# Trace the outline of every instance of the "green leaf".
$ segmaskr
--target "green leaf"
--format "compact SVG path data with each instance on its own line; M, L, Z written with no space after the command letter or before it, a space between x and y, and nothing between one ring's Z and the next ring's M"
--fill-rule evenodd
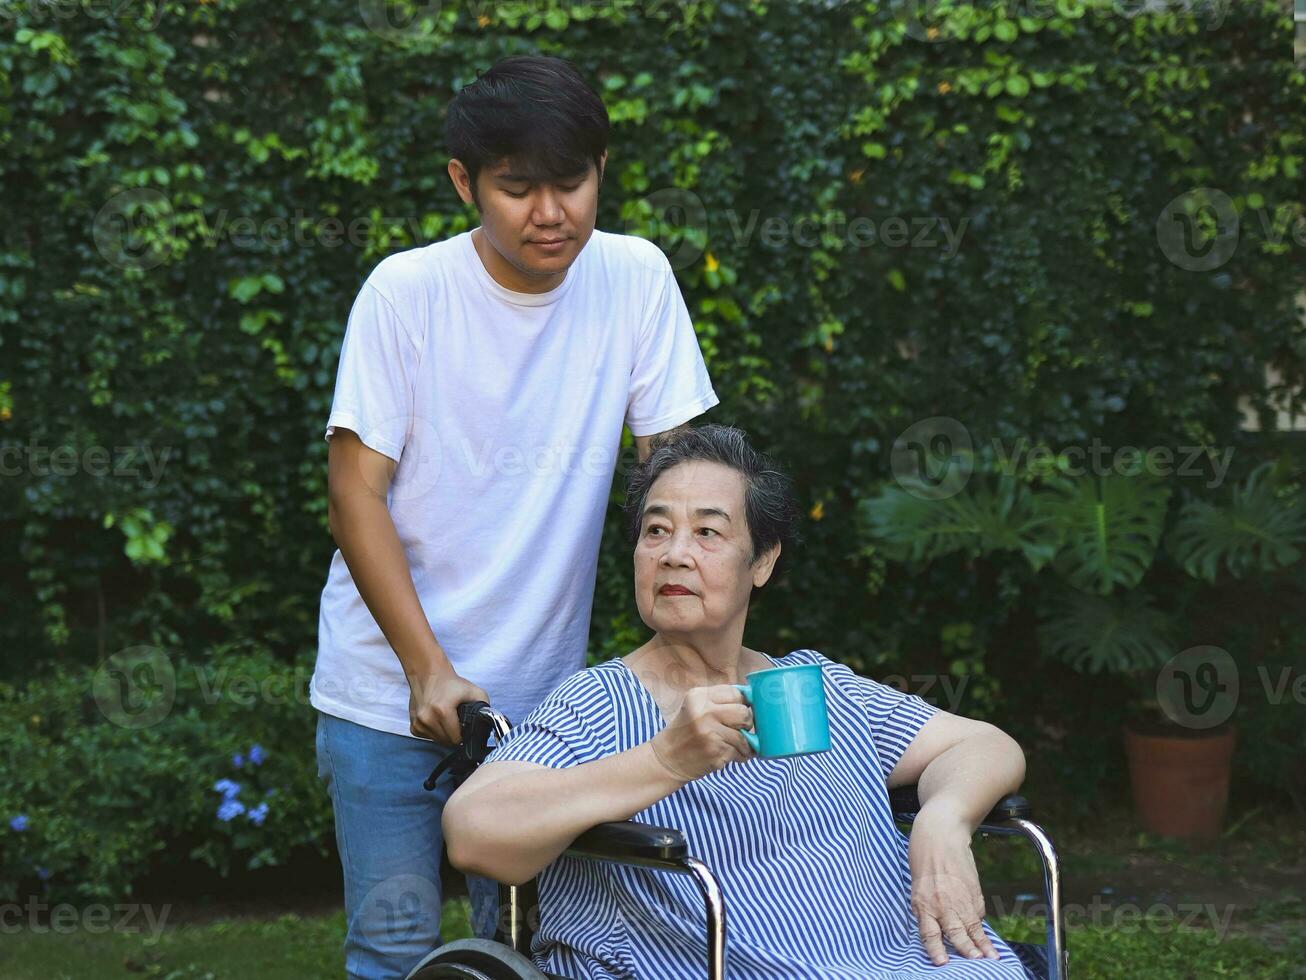
M262 291L265 284L262 277L248 276L233 280L229 284L229 295L242 304L248 302Z
M1046 655L1066 663L1076 670L1089 673L1127 673L1163 666L1174 653L1174 625L1170 618L1151 606L1149 597L1139 592L1125 592L1118 597L1106 598L1068 589L1053 601L1049 616L1035 629L1040 649Z
M1028 94L1030 87L1029 81L1021 75L1011 75L1006 80L1005 86L1008 93L1016 97L1022 97Z
M117 49L114 53L114 57L119 63L132 68L144 68L148 62L145 52L139 49L133 48L126 49Z
M1054 562L1054 568L1076 588L1105 595L1118 586L1133 587L1153 562L1162 530L1170 488L1155 478L1110 472L1103 475L1089 475L1075 479L1060 477L1051 480L1048 490L1036 495L1036 511L1052 519L1062 532L1064 543Z
M862 514L871 534L889 557L906 561L923 561L960 551L972 557L995 551L1018 551L1036 572L1052 558L1057 546L1056 530L1049 518L1036 512L1027 485L1005 475L996 478L972 477L965 481L965 490L940 497L940 487L947 493L947 487L925 477L899 479L895 484L886 484L877 495L861 502ZM970 467L972 459L953 457L940 463L942 473L953 467Z
M1306 510L1299 497L1281 498L1269 478L1274 463L1266 462L1257 467L1240 486L1233 488L1229 508L1219 508L1204 500L1192 499L1181 509L1174 527L1165 542L1166 549L1190 575L1214 583L1221 566L1237 579L1254 572L1270 572L1295 564L1302 556L1301 546L1306 546Z

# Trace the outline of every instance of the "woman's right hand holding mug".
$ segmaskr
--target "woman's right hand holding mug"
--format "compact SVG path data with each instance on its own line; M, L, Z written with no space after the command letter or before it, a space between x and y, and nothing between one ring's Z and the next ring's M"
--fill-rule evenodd
M676 778L686 783L723 768L729 763L744 761L756 755L740 730L753 726L753 712L738 689L733 684L694 687L685 696L679 709L664 729L649 740L654 753L663 766Z

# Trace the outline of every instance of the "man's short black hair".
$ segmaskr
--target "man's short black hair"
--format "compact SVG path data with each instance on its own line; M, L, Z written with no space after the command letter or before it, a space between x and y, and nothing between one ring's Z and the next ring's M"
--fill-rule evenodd
M476 182L482 169L506 159L511 163L511 172L534 183L574 180L586 176L591 161L601 174L601 158L608 145L610 124L606 106L569 61L553 56L529 55L504 58L463 88L449 104L445 124L446 145L452 157L458 159L468 171L474 203L480 211Z

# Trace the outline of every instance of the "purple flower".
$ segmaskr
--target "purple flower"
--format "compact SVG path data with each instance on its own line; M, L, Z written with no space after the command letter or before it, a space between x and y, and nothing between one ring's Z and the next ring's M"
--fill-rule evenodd
M266 757L266 753L262 746L258 744L254 744L249 750L248 755L250 761L255 765L261 765Z
M245 812L245 806L238 801L230 798L223 801L220 805L217 811L217 816L220 821L227 822Z
M237 753L232 756L232 763L234 767L239 769L243 767L244 759L240 753Z
M47 868L37 866L35 870L40 880L45 881L51 876L51 871Z
M30 822L25 814L19 814L10 819L10 827L13 831L20 832L27 830Z
M232 800L240 793L240 784L234 782L228 779L223 778L218 780L213 786L214 790L222 793L225 800Z
M255 825L260 826L264 823L268 810L268 804L264 802L247 812L247 818Z

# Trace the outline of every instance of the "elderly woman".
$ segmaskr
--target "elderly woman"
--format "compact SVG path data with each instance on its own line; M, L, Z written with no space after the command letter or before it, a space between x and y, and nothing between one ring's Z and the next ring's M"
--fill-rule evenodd
M601 822L631 819L683 829L693 853L717 874L728 906L727 975L732 978L1026 978L1014 953L987 924L970 841L982 817L1024 779L1024 758L1018 743L990 724L958 716L861 676L808 648L774 658L742 646L751 592L768 581L797 514L788 481L733 428L709 424L664 438L632 476L628 492L637 609L654 636L626 656L574 673L513 730L451 798L442 820L453 865L509 884L538 876L542 917L532 953L541 970L574 978L660 978L688 980L704 973L705 912L697 888L682 876L570 858L561 853L581 832ZM804 662L822 666L832 739L829 751L787 758L757 758L739 730L752 726L751 710L735 687L754 671ZM894 825L886 789L917 782L922 806L908 839Z

